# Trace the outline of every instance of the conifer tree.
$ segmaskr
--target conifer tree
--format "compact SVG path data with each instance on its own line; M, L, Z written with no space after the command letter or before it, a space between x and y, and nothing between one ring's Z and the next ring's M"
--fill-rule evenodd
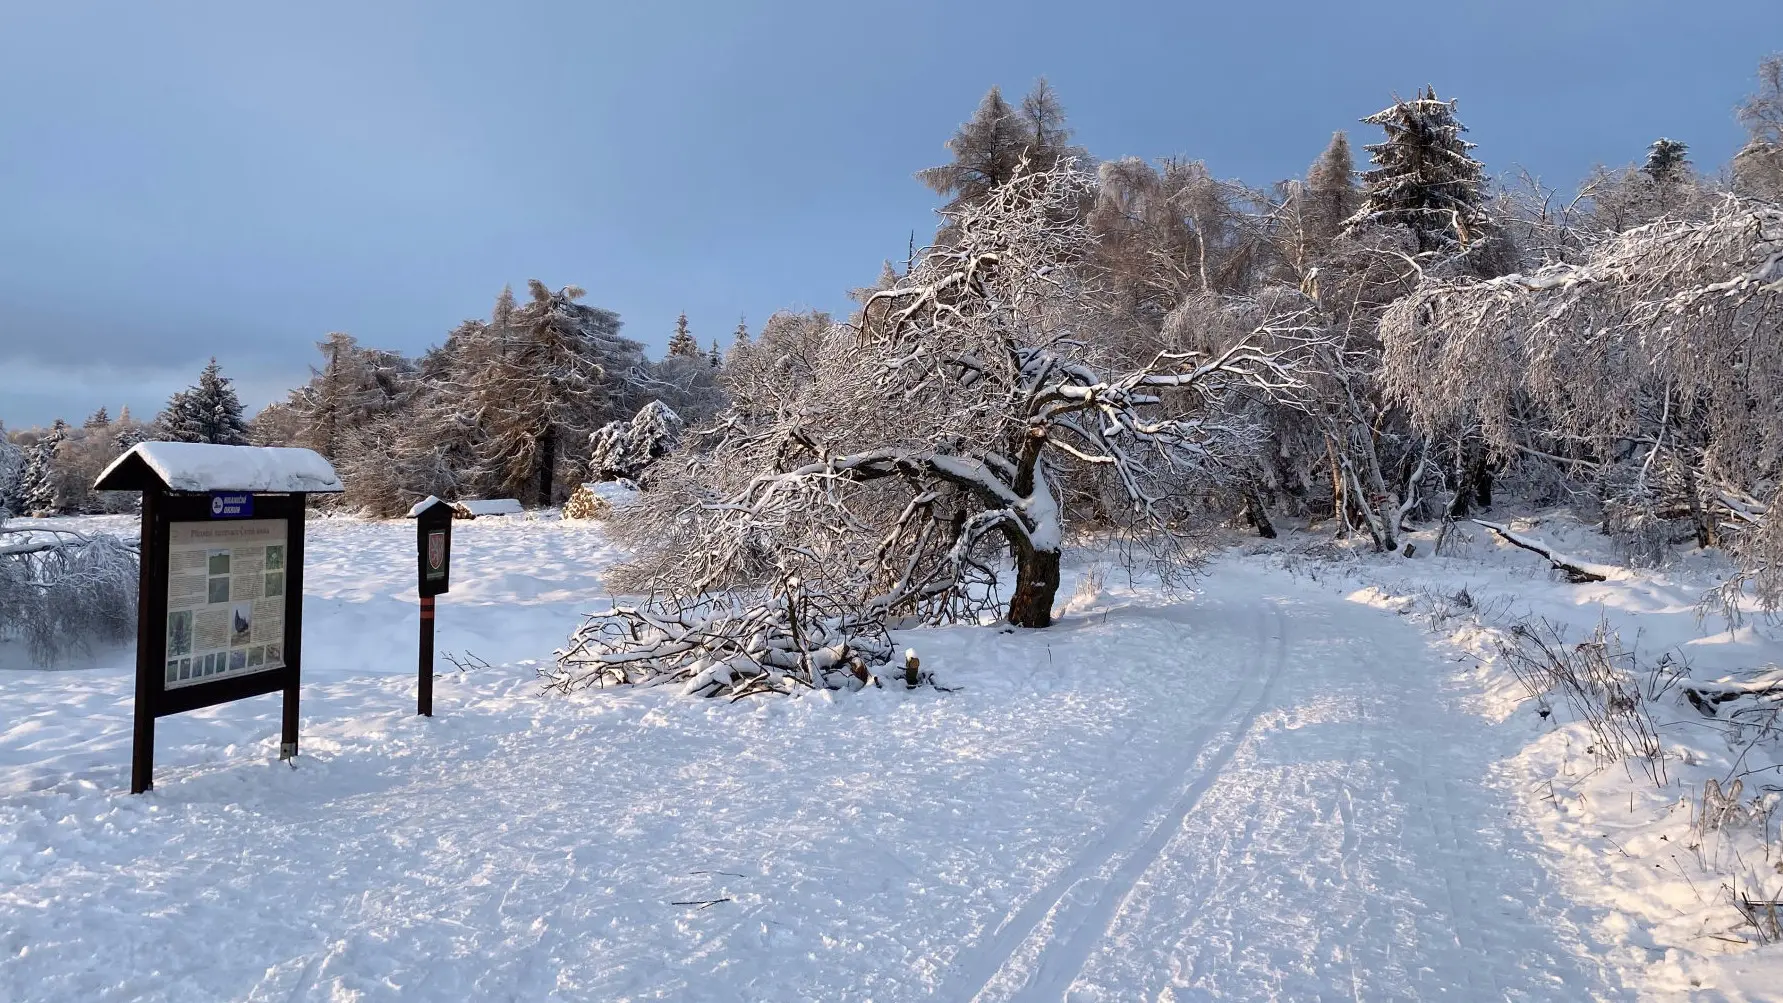
M103 428L108 427L111 423L111 419L106 408L102 405L84 421L83 427L88 429Z
M1685 180L1689 165L1687 157L1688 145L1682 142L1662 137L1650 145L1647 159L1641 170L1656 182L1664 183Z
M229 379L221 375L219 363L213 356L200 375L198 383L192 387L174 394L159 419L165 437L170 441L240 445L247 445L247 429L242 406Z
M724 356L723 363L726 368L736 367L752 346L752 340L745 316L740 315L737 325L733 333L733 339Z
M710 363L713 368L721 367L723 358L719 343L716 339L713 339L708 356Z
M558 483L557 466L609 415L627 403L610 382L605 359L629 368L642 364L641 353L633 363L637 343L619 337L620 320L615 313L576 302L585 292L574 285L554 293L536 279L529 282L531 301L513 312L511 338L478 386L476 419L486 434L481 449L499 488L543 506L552 504Z
M989 193L1008 183L1025 160L1032 172L1044 171L1064 157L1082 152L1069 145L1071 134L1065 123L1065 113L1050 85L1042 77L1017 108L1011 106L995 85L987 92L970 120L962 124L945 146L952 155L952 162L917 172L918 180L949 200L942 211L951 213L983 201ZM944 226L939 240L947 242L948 229Z
M67 435L67 423L58 417L49 433L43 436L25 450L25 463L15 491L23 513L33 516L57 515L58 507L55 473L55 458Z
M952 162L917 172L919 180L938 194L951 197L950 206L978 201L988 192L1006 183L1013 176L1030 136L1030 130L1004 98L999 87L992 86L970 118L945 145L952 156Z
M10 440L3 423L0 423L0 522L22 510L22 503L17 495L26 460L23 449Z
M1340 130L1334 133L1327 147L1308 169L1304 191L1306 200L1305 210L1307 229L1316 240L1329 240L1340 232L1344 224L1358 209L1358 199L1352 153L1346 133Z
M116 423L116 431L113 436L113 444L119 453L125 452L139 443L148 439L147 429L131 416L128 406L122 407Z
M696 358L701 354L697 341L689 332L687 319L684 312L678 316L675 330L668 343L668 354L672 356Z
M1433 88L1429 88L1410 101L1398 100L1391 106L1361 121L1384 128L1386 141L1365 147L1371 155L1373 168L1363 173L1363 205L1345 224L1353 230L1368 226L1404 226L1414 234L1422 251L1433 251L1468 245L1477 237L1485 219L1481 208L1483 168L1470 154L1475 145L1460 138L1466 130L1456 117L1455 102L1438 99Z

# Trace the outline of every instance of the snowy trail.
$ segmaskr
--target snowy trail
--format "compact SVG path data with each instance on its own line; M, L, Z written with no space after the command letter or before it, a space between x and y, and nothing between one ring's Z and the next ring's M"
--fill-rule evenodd
M959 628L904 633L957 693L899 689L728 704L647 690L544 697L524 663L440 678L433 721L412 718L413 682L398 640L413 629L395 584L361 583L358 556L408 546L407 526L347 523L314 532L315 631L346 666L355 638L367 638L379 672L321 671L306 687L300 768L276 764L277 701L257 700L166 721L155 792L122 795L129 678L120 666L61 673L0 672L0 999L37 1000L1337 1000L1574 1000L1627 998L1593 960L1587 920L1568 904L1490 777L1505 740L1467 709L1454 672L1402 618L1234 561L1221 562L1200 595L1175 599L1144 590L1103 598L1041 633ZM604 554L597 533L480 530L489 582L458 597L461 628L507 661L542 655L569 627L576 554Z
M958 976L935 993L941 999L1008 999L1004 988L1015 981L1017 998L1061 998L1141 876L1158 858L1170 836L1211 785L1263 707L1284 665L1286 618L1275 612L1276 651L1262 680L1236 687L1226 701L1189 737L1178 757L1183 772L1165 777L1104 834L1101 840L1031 899L1001 927L978 954L982 960L956 968ZM1209 761L1202 754L1216 737L1220 745ZM1248 699L1252 689L1259 691L1256 700ZM1238 708L1243 710L1235 720L1229 716Z

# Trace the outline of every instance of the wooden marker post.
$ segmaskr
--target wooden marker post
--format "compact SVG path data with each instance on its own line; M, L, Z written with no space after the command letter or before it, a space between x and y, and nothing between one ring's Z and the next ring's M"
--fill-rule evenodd
M419 669L417 715L422 716L432 716L434 665L434 637L435 599L429 595L420 598L419 633Z
M435 596L449 591L450 540L453 513L452 506L436 497L430 496L411 509L409 516L417 520L418 572L418 591L420 598L417 716L432 716L434 665Z

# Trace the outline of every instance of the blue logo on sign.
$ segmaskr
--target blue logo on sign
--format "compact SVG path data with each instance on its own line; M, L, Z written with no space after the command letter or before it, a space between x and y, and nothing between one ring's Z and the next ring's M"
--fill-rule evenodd
M212 493L211 498L211 518L250 518L253 514L253 495L246 493Z

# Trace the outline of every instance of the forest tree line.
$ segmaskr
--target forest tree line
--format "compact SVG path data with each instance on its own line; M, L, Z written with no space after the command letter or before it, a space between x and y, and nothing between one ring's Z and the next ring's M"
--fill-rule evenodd
M702 348L681 315L663 359L649 360L640 343L622 336L617 314L582 303L583 291L574 287L553 291L534 280L523 304L506 288L497 296L489 318L465 321L419 358L362 346L350 335L334 332L318 344L320 357L307 382L248 419L234 388L215 359L150 422L138 421L125 409L114 419L102 406L77 427L65 421L0 437L0 511L37 516L132 510L134 494L89 490L102 468L138 441L155 440L309 447L334 462L347 490L340 499L322 502L373 515L395 515L429 493L449 498L516 497L531 505L559 504L590 472L590 435L608 423L629 419L646 403L658 401L686 420L709 420L723 404L720 382L727 363L739 360L755 340L741 320L724 348L715 339ZM773 345L787 327L829 323L823 315L779 314L763 325L761 341Z
M649 599L591 615L558 658L561 686L673 677L693 692L734 694L850 684L892 656L889 625L998 617L1027 628L1051 623L1065 542L1078 533L1120 546L1131 566L1172 578L1204 561L1210 527L1242 520L1267 537L1283 515L1410 557L1409 530L1432 530L1440 553L1451 527L1508 495L1527 505L1570 505L1618 541L1629 564L1656 564L1675 546L1720 546L1741 569L1724 594L1783 601L1783 524L1772 518L1783 478L1783 55L1762 62L1758 88L1737 112L1750 140L1728 166L1707 171L1692 162L1687 141L1657 136L1625 166L1597 168L1576 192L1559 192L1526 175L1494 180L1467 139L1458 104L1427 87L1362 118L1372 138L1359 155L1340 130L1301 176L1263 189L1217 178L1197 159L1096 161L1075 145L1059 102L1044 82L1013 106L994 88L947 144L953 159L918 176L946 201L934 243L860 293L855 315L728 377L729 405L708 430L688 429L678 461L654 469L652 489L613 520L636 559L608 575L614 589Z
M1182 465L1172 485L1144 493L1149 512L1169 495L1172 523L1239 519L1268 534L1276 517L1330 521L1393 551L1414 521L1465 517L1509 483L1523 496L1588 505L1638 562L1688 538L1702 544L1750 540L1775 484L1766 422L1736 410L1763 410L1762 366L1731 360L1742 386L1710 386L1678 356L1584 352L1623 368L1592 371L1592 392L1623 406L1593 408L1568 393L1554 360L1582 349L1559 337L1512 351L1491 304L1474 303L1466 333L1435 320L1460 299L1534 301L1546 293L1519 277L1572 268L1560 285L1580 289L1579 275L1668 249L1693 234L1754 231L1760 248L1783 185L1783 58L1769 57L1739 115L1750 141L1726 167L1694 165L1686 142L1660 136L1621 167L1598 167L1575 192L1558 192L1526 174L1494 178L1477 157L1454 102L1427 88L1360 119L1374 140L1359 155L1339 130L1301 176L1261 188L1219 178L1199 159L1097 160L1075 144L1061 102L1044 81L1013 105L994 87L947 144L951 159L917 176L945 201L934 243L854 294L861 307L844 322L819 314L778 314L755 340L741 324L729 345L702 347L681 320L664 359L650 361L613 312L584 303L582 290L531 283L523 301L504 289L487 318L465 321L419 358L362 346L348 334L329 334L307 382L247 421L215 364L150 424L97 412L81 425L13 432L0 447L0 503L15 513L90 511L128 504L86 490L101 465L141 437L309 446L335 462L348 489L340 505L374 514L396 514L418 497L514 496L531 505L559 504L589 471L590 434L656 400L683 418L696 456L695 432L717 420L732 430L793 405L820 414L830 404L806 399L835 345L862 343L886 297L960 247L965 215L998 201L1006 225L1020 212L1006 189L1042 177L1053 234L1041 271L1074 284L1071 303L1023 322L1041 329L1069 310L1075 345L1111 372L1245 343L1294 363L1294 394L1246 390L1221 403L1238 438L1220 446L1217 462ZM1133 501L1108 495L1109 462L1071 457L1046 461L1068 523L1084 528L1115 526ZM1767 301L1742 313L1749 339L1775 321ZM781 429L805 453L835 452L801 428ZM1559 387L1534 386L1538 369Z
M487 318L465 321L417 359L329 334L307 381L249 420L215 360L150 423L105 413L0 437L0 516L127 508L88 489L98 468L142 438L310 447L341 471L346 509L391 516L421 497L513 496L532 506L561 503L581 478L648 471L640 500L614 515L613 530L636 556L609 581L650 601L592 617L560 655L563 684L677 673L696 691L745 693L854 677L890 657L887 624L996 616L1030 628L1049 624L1067 539L1091 533L1167 579L1200 565L1212 526L1241 523L1268 537L1283 517L1406 555L1410 529L1450 526L1508 496L1533 505L1570 505L1616 539L1630 564L1657 564L1676 546L1722 547L1737 564L1729 595L1750 586L1767 606L1783 599L1783 369L1783 54L1761 62L1757 87L1736 113L1749 139L1727 166L1696 165L1685 140L1659 136L1563 193L1526 174L1492 176L1467 138L1458 103L1427 87L1361 118L1369 140L1358 153L1340 129L1300 176L1261 188L1220 178L1195 158L1097 160L1074 142L1061 102L1043 80L1013 105L994 87L948 141L949 160L917 176L944 201L934 239L855 293L850 317L791 312L704 349L681 320L664 359L650 361L613 312L583 302L583 290L529 283L524 302L504 289Z

